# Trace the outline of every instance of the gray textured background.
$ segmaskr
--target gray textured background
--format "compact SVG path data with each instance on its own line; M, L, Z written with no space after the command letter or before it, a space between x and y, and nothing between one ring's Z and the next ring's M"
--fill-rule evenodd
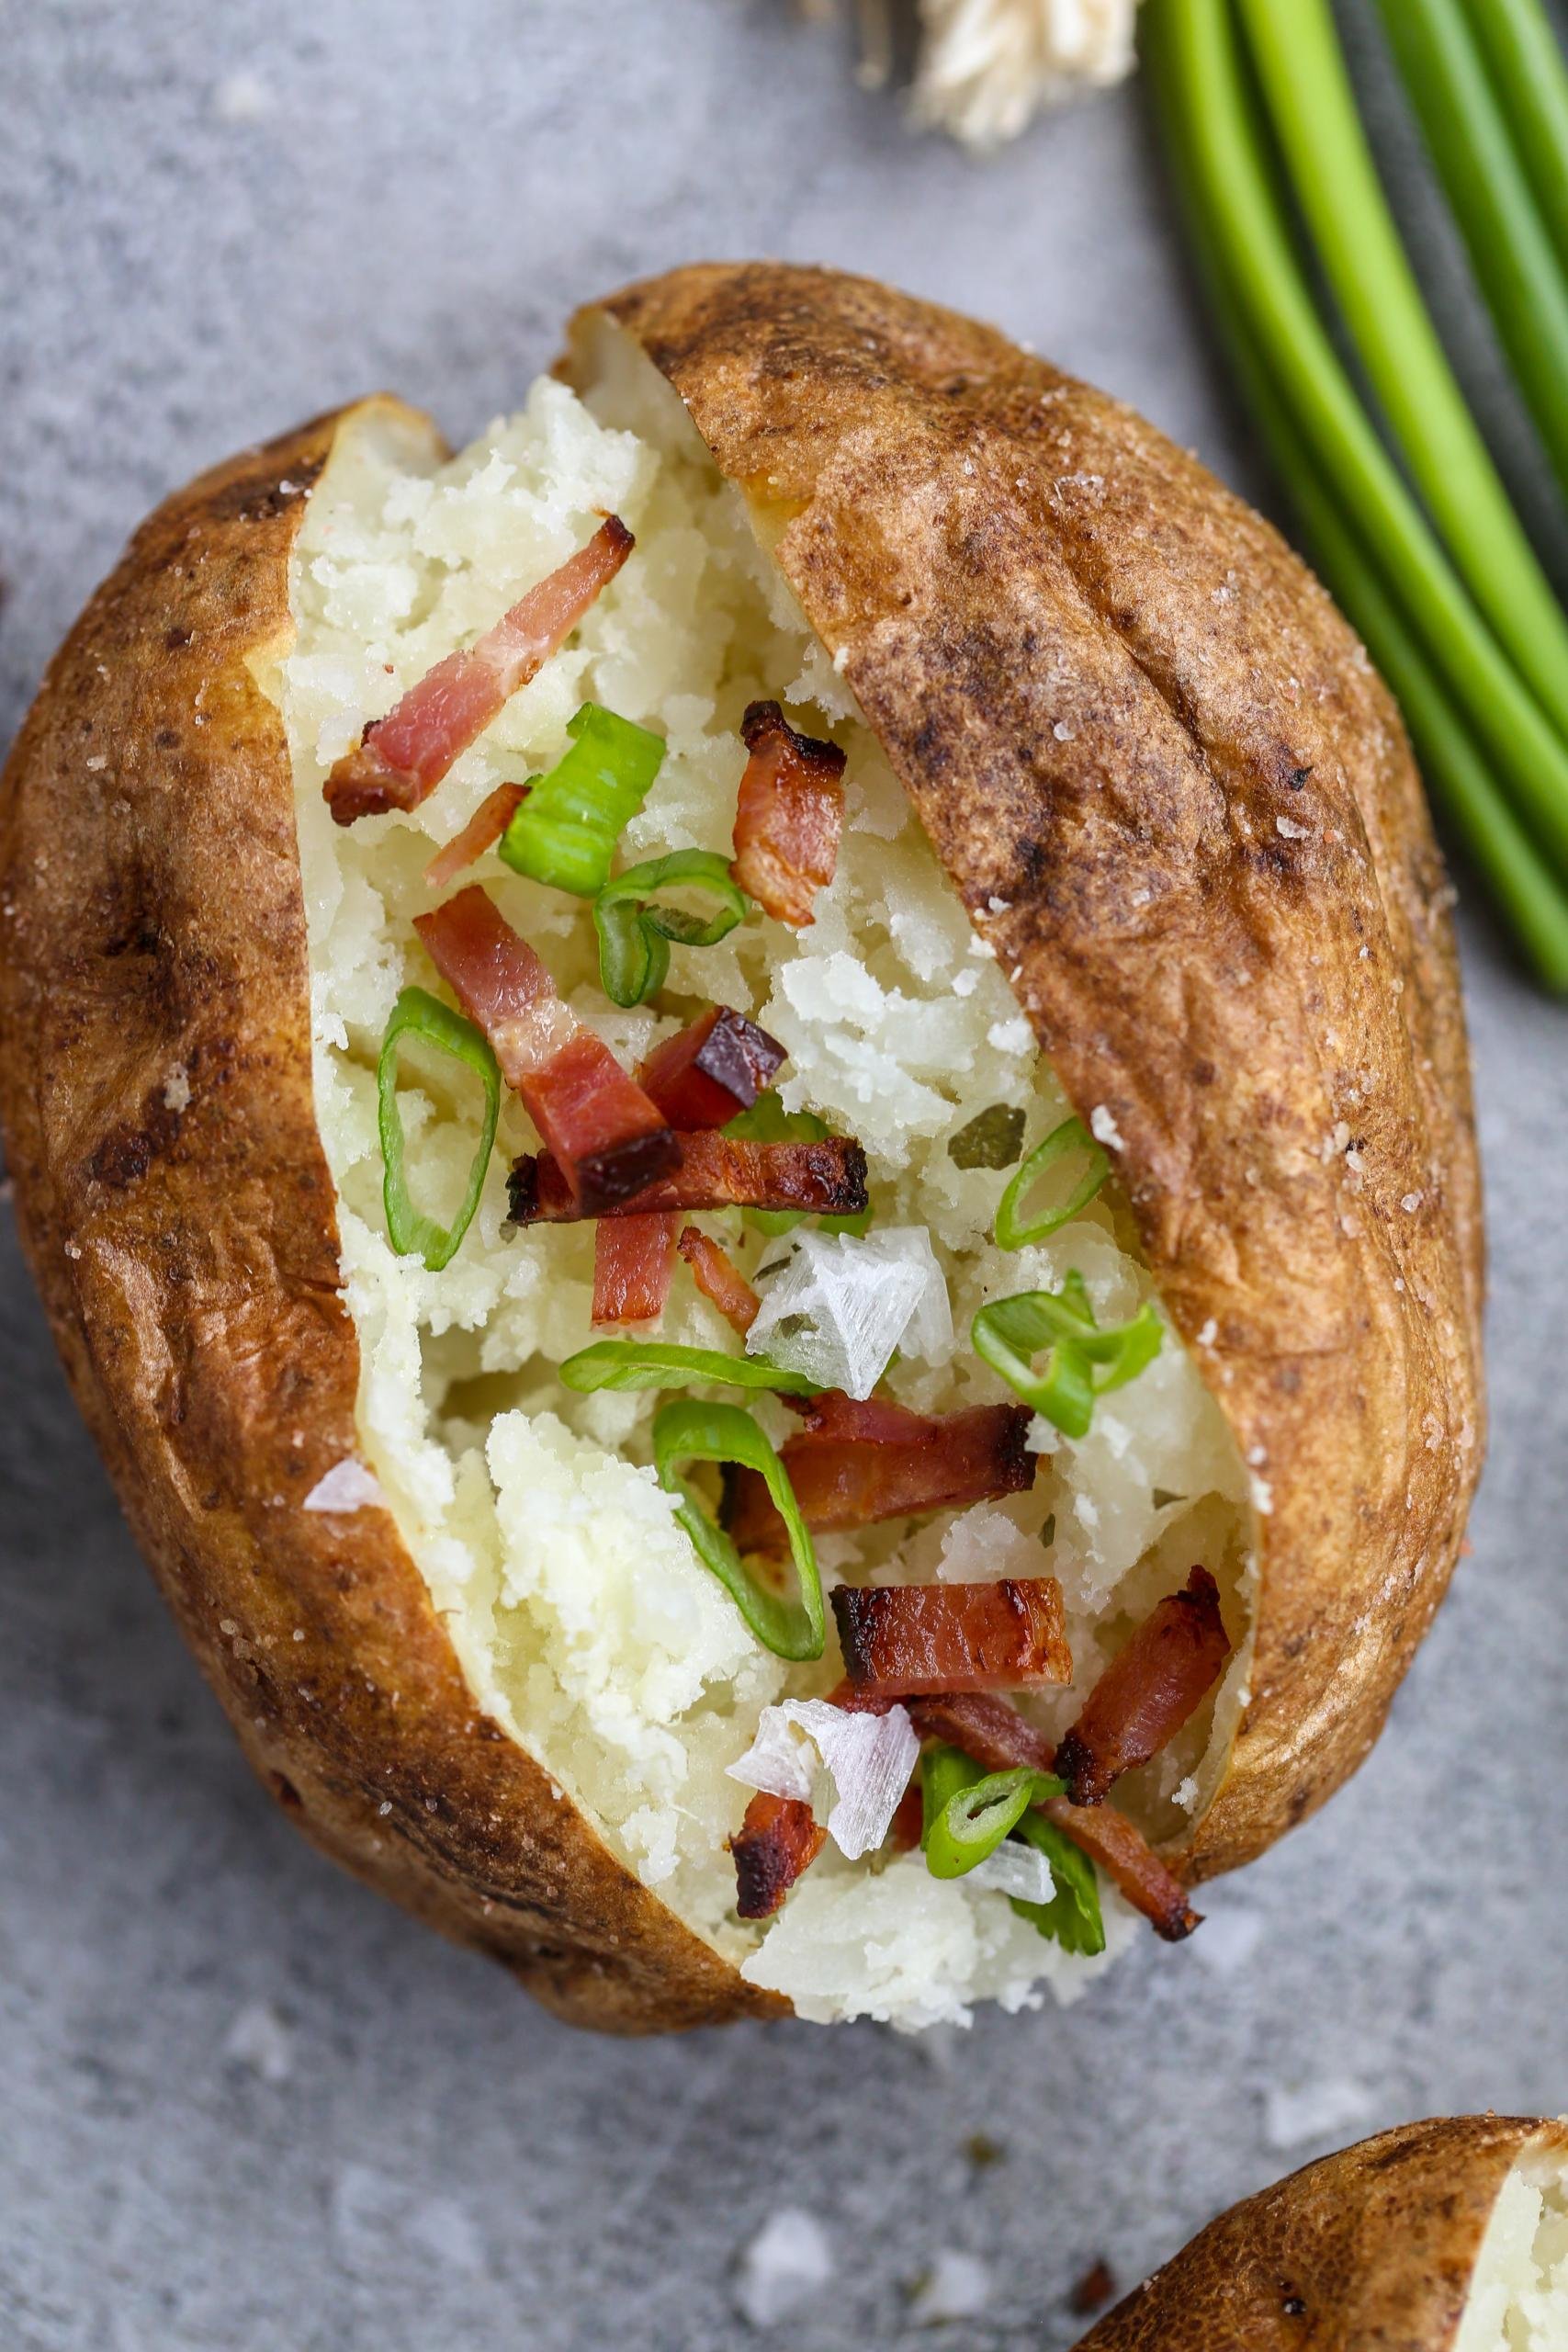
M1492 1206L1494 1445L1470 1563L1364 1773L1330 1808L1212 1902L1210 1928L1176 1955L1149 1940L1083 2006L922 2042L784 2025L641 2046L583 2040L536 2012L499 1973L430 1939L313 1858L252 1784L140 1566L64 1390L5 1213L0 1220L0 2346L4 2352L562 2352L624 2340L700 2352L752 2339L735 2307L736 2256L781 2201L813 2211L830 2231L838 2278L774 2336L798 2352L959 2340L977 2347L1066 2344L1069 2285L1100 2255L1129 2284L1223 2204L1325 2147L1417 2112L1568 2105L1563 1527L1568 1519L1565 1015L1531 997L1467 893L1463 929ZM703 254L768 252L857 265L988 315L1137 403L1243 487L1261 488L1194 319L1137 102L1122 96L1060 119L982 172L852 85L838 34L802 28L770 0L0 0L0 740L8 740L51 648L147 503L228 447L379 382L430 404L457 438L521 393L574 300L640 270ZM939 2246L964 2248L989 2266L987 2311L946 2338L917 2336L908 2287Z

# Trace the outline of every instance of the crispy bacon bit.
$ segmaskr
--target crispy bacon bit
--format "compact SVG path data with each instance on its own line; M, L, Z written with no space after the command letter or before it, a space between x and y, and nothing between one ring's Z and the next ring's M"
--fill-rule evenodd
M755 1103L786 1057L784 1047L753 1023L728 1007L716 1006L655 1049L637 1072L639 1082L674 1126L688 1130L717 1127Z
M677 1165L638 1192L594 1211L574 1199L568 1178L553 1154L522 1156L514 1162L509 1182L510 1215L516 1224L570 1221L589 1214L630 1215L666 1210L698 1211L733 1204L829 1214L858 1215L867 1206L865 1154L857 1141L835 1137L809 1143L761 1143L728 1138L712 1130L675 1136Z
M647 1216L601 1219L596 1226L592 1321L596 1326L651 1322L662 1314L672 1279L677 1217L664 1213Z
M895 1810L890 1833L894 1846L900 1853L915 1850L920 1844L923 1832L923 1794L919 1777L913 1779Z
M1166 1940L1181 1940L1201 1923L1181 1884L1127 1817L1111 1804L1081 1809L1064 1797L1049 1800L1040 1810L1107 1872L1114 1884ZM940 1739L961 1748L990 1772L1023 1765L1045 1773L1056 1768L1052 1743L1005 1701L987 1693L943 1693L909 1700L908 1712L920 1737Z
M1185 1590L1162 1599L1100 1677L1057 1751L1057 1769L1075 1804L1100 1804L1121 1773L1150 1760L1189 1720L1221 1673L1231 1648L1221 1617L1217 1585L1205 1567L1193 1567Z
M791 1887L818 1854L826 1838L827 1831L815 1821L810 1805L799 1798L781 1797L763 1792L753 1796L747 1807L740 1831L729 1841L736 1865L739 1917L744 1919L767 1918L779 1909Z
M527 797L528 786L505 783L486 797L468 821L451 841L435 853L424 868L423 882L434 890L443 888L502 837L520 804Z
M533 588L468 649L448 655L405 694L389 715L367 725L359 744L337 762L323 789L335 821L346 825L364 816L420 806L516 691L532 680L631 553L634 539L619 518L611 514L583 548Z
M784 1400L806 1417L807 1429L785 1443L781 1456L808 1526L818 1532L849 1528L1026 1490L1038 1466L1025 1442L1032 1414L1026 1406L983 1407L935 1417L921 1416L884 1399L856 1400L832 1390L815 1398ZM784 1527L758 1473L732 1473L726 1487L726 1525L742 1551L780 1549L786 1542Z
M796 928L811 924L814 893L833 878L843 816L842 774L846 756L833 744L800 735L787 724L776 701L759 701L747 707L740 730L750 756L739 788L734 831L733 879L771 914Z
M581 1024L558 996L547 969L533 948L510 927L482 888L472 884L437 909L415 918L415 926L430 956L470 1017L486 1032L504 1078L520 1097L547 1145L572 1216L596 1216L660 1176L679 1157L678 1141L658 1110L592 1031Z
M680 1231L677 1246L680 1256L690 1266L695 1285L720 1311L737 1332L744 1336L759 1312L760 1298L720 1246L690 1223ZM603 1231L613 1226L632 1220L606 1220Z
M838 1587L831 1598L848 1678L855 1687L898 1699L908 1694L960 1692L1071 1681L1071 1656L1064 1631L1061 1588L1055 1577L914 1586Z

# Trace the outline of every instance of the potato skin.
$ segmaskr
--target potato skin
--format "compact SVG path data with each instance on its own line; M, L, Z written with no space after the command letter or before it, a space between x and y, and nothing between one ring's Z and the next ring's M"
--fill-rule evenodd
M776 2011L627 1872L529 1756L476 1707L421 1575L385 1510L333 1518L299 1507L326 1468L355 1451L359 1345L340 1291L335 1198L313 1113L305 925L289 764L279 716L254 682L246 659L287 642L288 550L338 424L330 417L220 467L169 500L141 528L57 656L0 781L0 1100L20 1228L76 1396L173 1611L264 1781L316 1844L434 1926L498 1957L562 2017L611 2030L643 2032Z
M1448 1577L1479 1457L1479 1223L1463 1044L1440 873L1403 732L1354 639L1274 533L1134 417L975 325L862 280L763 266L678 271L607 304L672 379L723 468L750 488L808 616L836 652L983 934L995 943L1074 1101L1114 1118L1123 1175L1165 1295L1211 1381L1274 1490L1254 1693L1228 1780L1183 1865L1195 1876L1256 1853L1359 1762ZM288 555L339 420L328 417L206 474L144 524L58 655L0 781L0 1105L21 1229L74 1391L172 1607L262 1778L317 1844L446 1933L494 1954L562 2017L616 2031L655 2030L780 2011L638 1885L526 1753L477 1710L422 1579L387 1513L332 1519L299 1508L322 1472L354 1449L359 1347L341 1295L334 1198L312 1111L304 916L284 735L248 664L288 642ZM1058 739L1037 686L1044 662L1072 681L1076 733ZM1361 1190L1322 1144L1338 1119L1366 1146ZM1280 835L1276 806L1313 831Z
M1441 2119L1393 2130L1321 2160L1227 2211L1098 2324L1076 2352L1450 2352L1484 2232L1506 2177L1522 2154L1568 2152L1568 2131L1562 2124L1487 2115Z
M1218 1793L1172 1859L1190 1881L1247 1862L1324 1800L1363 1759L1450 1577L1482 1459L1482 1226L1465 1040L1444 874L1397 709L1325 593L1270 526L1135 414L969 320L840 274L774 265L708 265L635 285L601 306L673 384L722 470L745 489L764 539L883 743L977 930L993 947L1076 1109L1109 1141L1159 1290L1266 1491L1251 1695ZM577 318L569 379L586 368L599 312Z

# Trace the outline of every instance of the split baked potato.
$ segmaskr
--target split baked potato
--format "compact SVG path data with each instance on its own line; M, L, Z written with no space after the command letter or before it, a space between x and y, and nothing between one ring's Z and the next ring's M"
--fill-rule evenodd
M1193 1923L1179 1889L1256 1856L1360 1763L1450 1577L1481 1459L1479 1191L1447 888L1400 719L1349 629L1273 530L1135 415L976 324L860 278L771 264L680 269L581 312L556 376L458 458L400 401L371 399L217 467L150 517L57 656L6 770L0 813L0 1101L20 1225L74 1389L165 1594L263 1779L315 1843L581 2023L641 2031L783 2009L918 2023L1074 1990L1145 1908L1172 1935ZM808 1190L746 1193L715 1121L647 1111L655 1056L679 1062L716 1007L742 1041L763 1038L773 1142L739 1148ZM610 1326L607 1252L636 1228L660 1244L660 1342L704 1351L669 1396L570 1370ZM726 1473L759 1556L718 1550L687 1470L739 1361L786 1363L802 1395L741 1392L753 1451ZM871 1804L873 1850L822 1844L809 1732L852 1712L862 1723L834 1777L846 1804L926 1740L924 1821ZM931 1849L933 1738L1030 1808L979 1876ZM769 1554L776 1464L846 1482L874 1464L884 1503L819 1510L792 1578ZM983 1702L945 1713L885 1672L883 1644L936 1612ZM476 720L430 790L406 719L460 702L520 612ZM634 876L694 849L712 887L664 923ZM592 1103L544 1101L539 1022L593 1062ZM478 1002L491 951L544 980L520 1033ZM571 1133L619 1091L633 1105L596 1195ZM968 1836L997 1792L958 1773L935 1811ZM1003 1434L979 1475L942 1476L961 1423ZM468 946L431 929L461 899ZM728 1153L705 1193L680 1172Z
M1568 2339L1568 2123L1483 2115L1439 2119L1393 2130L1323 2159L1226 2211L1092 2329L1077 2352L1551 2352Z

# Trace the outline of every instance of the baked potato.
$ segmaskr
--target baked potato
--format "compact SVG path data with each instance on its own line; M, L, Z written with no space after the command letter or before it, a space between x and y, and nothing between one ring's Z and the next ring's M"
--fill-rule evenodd
M1481 1217L1448 889L1397 712L1326 595L1267 525L1132 413L974 322L858 278L803 267L682 268L582 311L557 372L459 458L402 402L372 398L218 466L150 517L57 656L4 773L0 1097L19 1222L74 1390L175 1612L264 1781L318 1846L584 2024L641 2031L781 2011L921 2023L1075 1992L1146 1912L1172 1938L1195 1921L1181 1889L1258 1854L1360 1763L1450 1575L1481 1457Z
M1223 2214L1091 2330L1077 2352L1551 2352L1568 2339L1568 2127L1566 2123L1483 2115L1436 2120L1392 2130L1313 2164Z

